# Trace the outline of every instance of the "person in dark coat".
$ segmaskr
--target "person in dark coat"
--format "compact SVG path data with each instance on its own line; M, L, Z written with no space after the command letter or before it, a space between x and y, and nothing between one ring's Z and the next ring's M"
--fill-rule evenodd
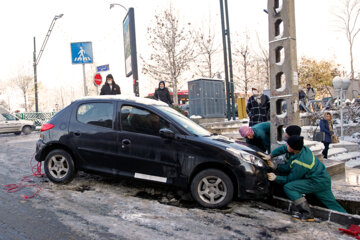
M334 133L333 130L332 117L331 113L325 111L324 118L320 120L320 130L321 132L325 132L325 139L323 142L325 148L322 153L324 157L325 158L327 159L328 152L329 146L331 142L331 137Z
M257 89L253 88L252 87L253 94L249 99L247 103L246 110L247 114L249 117L249 125L250 127L258 123L265 122L269 120L270 118L270 101L269 97L264 94L259 94Z
M165 82L164 81L160 81L159 84L159 88L155 90L154 97L155 100L159 100L164 102L168 104L168 105L172 105L173 103L172 99L171 98L170 94L168 90L165 86Z
M304 107L300 104L302 103L305 107L306 101L306 94L301 88L300 86L298 92L299 96L300 108L301 111L305 111Z
M121 94L121 91L119 85L116 84L112 75L113 74L108 74L106 77L106 81L104 85L102 86L101 90L100 95L112 95Z

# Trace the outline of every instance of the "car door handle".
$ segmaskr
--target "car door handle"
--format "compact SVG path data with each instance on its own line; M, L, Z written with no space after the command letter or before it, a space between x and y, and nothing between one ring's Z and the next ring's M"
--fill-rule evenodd
M122 148L124 148L132 143L131 142L129 139L123 139L121 143L122 143Z
M82 134L79 132L74 132L75 137L76 136L80 136Z

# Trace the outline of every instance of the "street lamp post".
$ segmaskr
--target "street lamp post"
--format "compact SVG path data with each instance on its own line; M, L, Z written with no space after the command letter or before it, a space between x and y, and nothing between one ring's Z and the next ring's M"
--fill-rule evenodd
M38 100L37 81L37 66L40 60L51 33L53 28L55 24L55 21L63 16L63 14L58 14L60 15L55 15L55 16L52 21L44 40L41 48L39 52L38 56L36 56L36 45L35 36L34 39L34 46L33 59L34 75L34 79L35 97L35 111L38 112Z
M130 77L132 74L133 78L133 90L136 97L139 97L139 90L137 61L136 40L135 27L135 23L134 8L130 8L128 9L122 5L117 3L113 3L109 5L111 10L115 5L122 7L127 13L127 14L123 22L123 29L124 47L125 63L126 77ZM130 57L131 64L131 68L128 68L126 62L127 62ZM130 51L126 51L126 48L125 50L127 44L131 45L130 46Z
M116 5L120 6L124 9L125 9L126 12L128 12L128 9L122 5L117 3L113 3L111 4L110 5L110 9L111 9Z
M333 86L337 94L338 101L338 103L340 99L340 109L341 127L341 138L343 141L343 101L346 95L346 92L350 85L350 79L346 78L341 78L337 76L333 78Z

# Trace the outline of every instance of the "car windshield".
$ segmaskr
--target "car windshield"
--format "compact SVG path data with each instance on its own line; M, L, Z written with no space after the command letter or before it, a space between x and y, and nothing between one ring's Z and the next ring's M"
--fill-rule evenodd
M197 136L209 136L212 134L211 133L200 126L177 111L169 107L165 106L155 106L167 115L176 122L183 127L192 134L196 135Z

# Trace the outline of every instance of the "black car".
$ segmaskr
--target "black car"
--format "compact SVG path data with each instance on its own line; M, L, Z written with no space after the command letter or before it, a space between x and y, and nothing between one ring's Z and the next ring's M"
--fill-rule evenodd
M47 123L43 124L36 148L36 160L40 162L44 161L44 169L47 177L54 183L68 183L75 177L77 170L107 174L126 176L169 184L190 190L194 199L200 204L205 207L215 208L224 206L230 202L234 195L243 198L263 198L269 193L269 183L266 176L268 167L254 149L245 144L240 144L222 136L215 136L163 102L142 98L126 98L118 95L112 96L88 97L75 101L59 112Z

